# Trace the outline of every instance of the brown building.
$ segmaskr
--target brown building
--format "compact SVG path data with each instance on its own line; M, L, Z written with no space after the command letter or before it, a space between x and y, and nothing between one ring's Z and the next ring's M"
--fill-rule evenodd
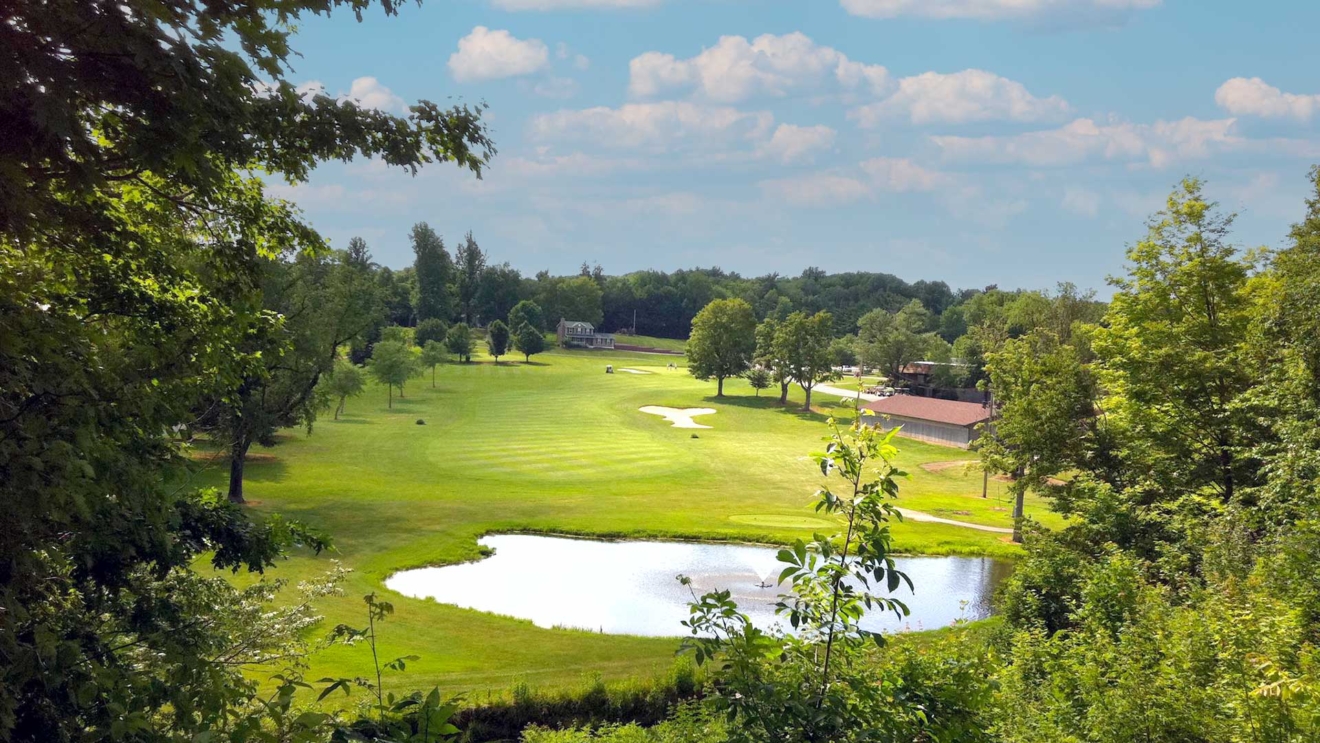
M898 395L867 403L864 408L876 414L872 419L885 430L901 425L900 436L941 444L966 448L978 435L975 427L990 420L992 416L991 409L984 404L906 395Z

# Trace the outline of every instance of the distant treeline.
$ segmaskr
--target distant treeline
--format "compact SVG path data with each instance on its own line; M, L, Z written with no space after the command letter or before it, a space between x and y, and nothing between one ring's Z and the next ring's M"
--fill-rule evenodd
M812 266L793 278L774 273L752 278L717 268L697 268L672 271L644 270L621 275L607 275L602 267L583 264L577 275L555 276L543 270L528 278L507 262L492 264L470 233L451 255L441 238L423 223L413 227L412 246L421 264L399 270L376 268L387 297L389 323L410 327L429 316L476 326L507 317L514 304L529 299L542 308L549 331L560 318L589 321L605 332L630 332L641 335L681 339L688 337L693 317L714 299L739 298L751 304L759 320L785 317L795 311L831 313L837 337L856 333L859 319L876 308L895 313L917 299L934 320L929 329L951 344L968 329L960 308L973 298L997 288L953 290L946 282L921 280L910 283L892 274L863 272L831 274ZM352 245L365 250L365 243L355 237Z

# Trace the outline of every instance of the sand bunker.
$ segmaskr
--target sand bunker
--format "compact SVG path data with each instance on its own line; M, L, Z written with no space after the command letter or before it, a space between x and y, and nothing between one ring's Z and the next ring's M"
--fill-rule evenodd
M632 374L650 374L651 372L629 368L620 368L619 371Z
M708 429L712 426L701 425L693 421L694 416L716 414L717 410L708 408L693 408L681 409L659 406L644 406L638 409L644 413L662 416L673 424L674 428L683 428Z

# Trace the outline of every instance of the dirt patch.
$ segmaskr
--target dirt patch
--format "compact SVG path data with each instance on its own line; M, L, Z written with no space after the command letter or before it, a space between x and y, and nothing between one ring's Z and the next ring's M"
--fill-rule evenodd
M979 460L959 460L955 461L931 462L919 465L923 470L934 473L956 468L961 468L980 464Z

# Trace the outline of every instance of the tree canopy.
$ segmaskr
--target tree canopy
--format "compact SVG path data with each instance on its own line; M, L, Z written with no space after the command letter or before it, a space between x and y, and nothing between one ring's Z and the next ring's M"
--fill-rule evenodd
M777 356L782 360L785 378L795 381L805 392L804 410L810 410L812 391L819 382L831 380L837 377L832 364L831 346L833 319L827 312L820 312L810 316L801 312L794 312L778 327L775 340Z
M495 320L486 328L488 351L498 363L499 357L504 355L508 352L511 336L510 329L502 320Z
M59 4L22 0L7 5L0 32L7 61L0 91L0 379L0 496L8 509L0 531L0 646L6 659L0 691L0 736L7 740L191 739L221 728L250 728L276 707L259 712L255 686L238 669L215 660L239 639L225 611L245 603L233 589L192 573L194 559L207 555L217 567L261 571L296 541L322 547L324 542L274 515L254 523L241 508L179 482L180 446L207 400L241 401L244 383L281 384L265 352L290 358L278 339L298 323L265 308L267 269L301 256L325 256L325 241L250 173L298 183L322 160L365 156L408 170L443 160L480 174L493 150L477 109L418 103L400 117L320 94L306 95L286 79L293 27L301 17L340 8L367 12L368 2L197 3L180 0L100 0ZM378 7L392 14L397 3L385 0Z
M704 380L713 378L717 380L717 396L723 396L723 384L725 379L742 375L750 366L755 348L756 321L751 306L739 299L715 300L702 309L693 320L693 330L686 347L690 373L698 379Z

